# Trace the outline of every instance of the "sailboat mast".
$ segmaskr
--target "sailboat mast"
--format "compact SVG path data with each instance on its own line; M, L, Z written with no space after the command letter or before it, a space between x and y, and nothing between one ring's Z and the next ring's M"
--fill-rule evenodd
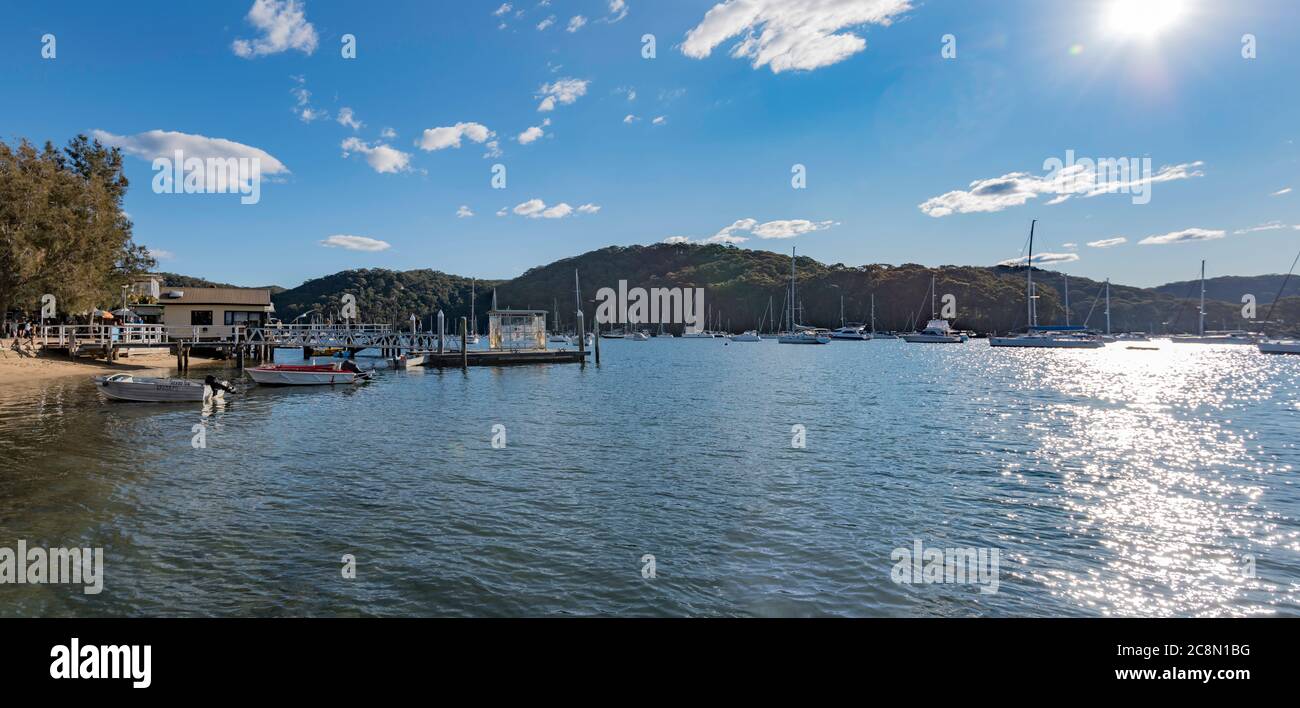
M1036 325L1034 302L1034 291L1032 277L1032 264L1034 232L1036 224L1036 220L1031 220L1031 231L1029 241L1028 257L1026 262L1027 276L1027 323L1030 328Z
M1205 310L1205 297L1206 293L1205 282L1205 260L1202 260L1201 269L1201 286L1200 301L1198 335L1203 337L1205 332L1204 328L1206 311Z
M472 279L471 288L471 316L470 316L473 329L475 334L477 334L477 320L476 320L474 307L475 301L475 291L476 279Z
M875 320L874 299L874 292L871 295L871 332L874 334L876 330Z
M1065 311L1066 326L1070 326L1070 315L1069 292L1069 288L1068 275L1063 274L1064 280Z
M1106 331L1108 335L1111 334L1111 320L1110 297L1110 280L1109 277L1106 281L1106 301L1105 299L1106 307L1105 311L1106 319Z
M932 273L931 299L932 301L932 312L931 319L937 319L936 300L936 284L935 277Z
M841 328L845 327L844 304L844 298L841 293L840 303L841 317Z
M797 247L792 247L791 279L790 286L789 332L794 333L794 310L796 298L795 291Z

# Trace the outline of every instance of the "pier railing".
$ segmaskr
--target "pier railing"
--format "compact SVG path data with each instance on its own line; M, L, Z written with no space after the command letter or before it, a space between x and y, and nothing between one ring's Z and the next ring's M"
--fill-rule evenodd
M48 325L39 327L39 340L42 347L49 348L72 349L88 346L102 346L106 345L123 347L140 346L159 346L168 343L168 336L164 325L133 324L129 325L94 324L90 325Z

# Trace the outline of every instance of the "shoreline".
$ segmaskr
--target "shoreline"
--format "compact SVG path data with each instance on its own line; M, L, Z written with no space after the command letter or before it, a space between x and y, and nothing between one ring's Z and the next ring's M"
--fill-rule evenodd
M79 376L96 376L117 373L135 373L147 371L161 371L163 376L175 376L175 357L167 353L157 353L130 357L111 364L99 359L82 359L72 360L65 357L40 355L33 357L23 356L9 349L10 340L0 340L3 349L0 355L0 386L13 386ZM220 359L194 359L191 364L192 369L224 368L228 361Z

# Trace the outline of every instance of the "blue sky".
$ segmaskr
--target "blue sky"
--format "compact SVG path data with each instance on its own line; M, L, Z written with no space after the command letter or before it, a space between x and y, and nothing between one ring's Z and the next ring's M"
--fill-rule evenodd
M502 1L356 3L276 0L185 3L9 3L0 13L0 138L62 143L79 132L99 131L128 148L129 211L137 240L163 255L159 268L247 285L286 285L351 267L430 268L479 277L512 277L534 266L611 244L650 244L670 238L729 240L744 248L799 252L829 263L991 264L1020 255L1030 219L1039 219L1038 248L1069 273L1143 286L1192 277L1205 257L1211 275L1285 272L1300 245L1300 174L1299 20L1287 1L1155 0L1156 11L1134 13L1131 0L836 0L723 2L676 0L520 0L498 14ZM227 194L155 194L150 151L212 145L211 138L268 156L285 170L266 176L257 205ZM1091 159L1150 157L1155 182L1144 205L1128 194L1064 194L1045 178L1044 161L1068 152ZM807 189L792 189L791 167L807 169ZM492 188L492 167L506 166L506 189ZM356 37L356 59L340 56L345 34ZM656 58L641 56L646 34L655 35ZM41 57L46 33L55 36L55 58ZM1255 59L1242 58L1245 34L1254 35ZM956 38L956 57L941 55L948 33ZM1106 248L1086 245L1123 237L1127 242ZM341 124L345 108L360 126Z

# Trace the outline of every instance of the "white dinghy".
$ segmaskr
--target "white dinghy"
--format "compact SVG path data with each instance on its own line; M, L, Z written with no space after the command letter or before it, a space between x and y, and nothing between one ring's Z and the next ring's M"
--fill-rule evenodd
M134 402L206 402L223 399L225 392L234 392L225 381L217 381L213 376L206 377L205 381L160 378L140 377L129 374L116 374L94 379L98 387L109 399Z

